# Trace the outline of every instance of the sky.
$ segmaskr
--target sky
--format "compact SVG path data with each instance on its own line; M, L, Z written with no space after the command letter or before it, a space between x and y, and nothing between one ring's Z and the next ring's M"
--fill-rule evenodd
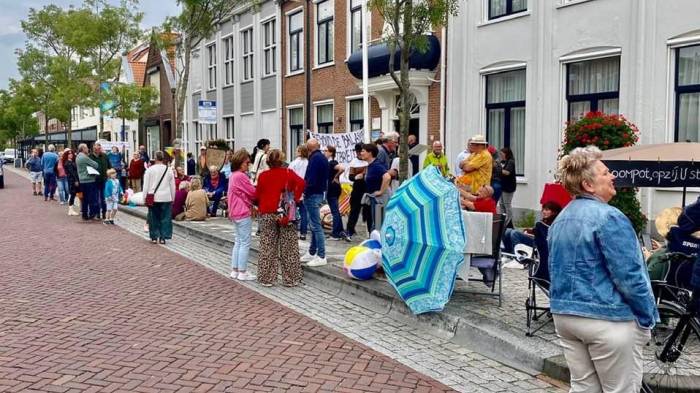
M22 31L20 21L26 17L30 8L39 9L51 3L63 7L67 7L72 4L77 6L81 4L82 0L0 0L0 89L6 89L10 78L18 78L16 63L15 49L24 47L26 38ZM144 13L144 18L142 22L142 28L146 29L155 26L160 25L166 16L179 14L179 9L175 0L140 0L140 8ZM110 3L119 4L119 0L109 0Z

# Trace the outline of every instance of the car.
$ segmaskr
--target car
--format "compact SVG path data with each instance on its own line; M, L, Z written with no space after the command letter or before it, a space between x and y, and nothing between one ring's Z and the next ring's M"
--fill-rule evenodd
M14 149L5 149L3 154L2 155L2 161L6 163L13 163L16 157L16 150Z

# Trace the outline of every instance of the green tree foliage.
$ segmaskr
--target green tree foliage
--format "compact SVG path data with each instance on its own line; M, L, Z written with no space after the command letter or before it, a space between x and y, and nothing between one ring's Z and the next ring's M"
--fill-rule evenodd
M389 66L389 72L399 91L399 119L401 140L400 145L400 161L399 176L401 180L406 179L408 174L408 148L407 144L409 128L411 98L409 76L409 58L414 52L424 53L428 48L427 34L447 24L449 17L458 14L458 0L370 0L369 7L384 18L386 28L384 36L390 52L389 64L393 65L396 50L400 50L400 68L398 76L393 66Z
M32 103L33 98L26 93L21 85L15 81L11 81L10 86L10 91L0 91L0 146L7 144L14 145L18 138L36 135L39 129L39 124L33 114Z
M599 112L590 112L577 121L567 123L561 150L561 155L567 154L575 148L593 145L603 150L633 146L639 139L639 129L622 115L609 115ZM646 227L647 217L642 213L640 203L636 196L636 188L619 188L615 197L610 201L610 205L617 207L629 218L636 232L640 233Z
M157 109L157 103L158 91L152 86L139 87L133 84L120 83L113 84L105 95L104 99L113 101L114 105L114 116L126 120L135 120L140 118L147 114L152 113Z

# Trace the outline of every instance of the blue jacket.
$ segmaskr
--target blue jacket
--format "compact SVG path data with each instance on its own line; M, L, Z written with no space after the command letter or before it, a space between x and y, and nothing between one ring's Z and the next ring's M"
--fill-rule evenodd
M123 162L121 153L114 153L110 151L107 155L108 158L110 163L111 167L117 170L118 175L122 175L120 173L123 167Z
M111 197L113 193L114 189L114 188L113 184L117 183L118 191L118 197L121 197L123 194L123 190L121 186L118 182L114 182L109 179L105 181L104 192L104 198L106 199Z
M29 168L30 172L42 172L43 169L42 164L41 158L37 157L32 157L27 161L26 166Z
M305 184L304 195L324 194L327 190L329 173L329 165L327 159L320 150L316 150L309 156L307 169L304 180L305 180Z
M647 270L635 232L629 220L617 209L592 197L582 196L571 202L558 216L550 228L548 236L549 256L549 265L551 276L550 301L551 313L564 314L611 321L624 321L635 320L643 328L652 328L659 318Z
M220 175L219 178L218 186L214 189L211 183L211 177L208 175L204 177L203 184L203 188L206 192L210 192L222 194L226 192L227 188L227 182L224 176Z
M52 152L45 152L42 157L41 161L44 173L49 174L54 174L54 169L59 159L57 154Z

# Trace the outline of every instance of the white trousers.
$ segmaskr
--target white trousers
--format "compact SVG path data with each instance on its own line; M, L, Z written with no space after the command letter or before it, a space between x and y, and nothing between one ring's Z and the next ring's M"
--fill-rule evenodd
M553 318L557 334L564 349L564 354L571 373L570 393L638 393L641 388L643 373L643 348L650 339L650 330L639 328L635 321L616 322L559 314L555 314Z

